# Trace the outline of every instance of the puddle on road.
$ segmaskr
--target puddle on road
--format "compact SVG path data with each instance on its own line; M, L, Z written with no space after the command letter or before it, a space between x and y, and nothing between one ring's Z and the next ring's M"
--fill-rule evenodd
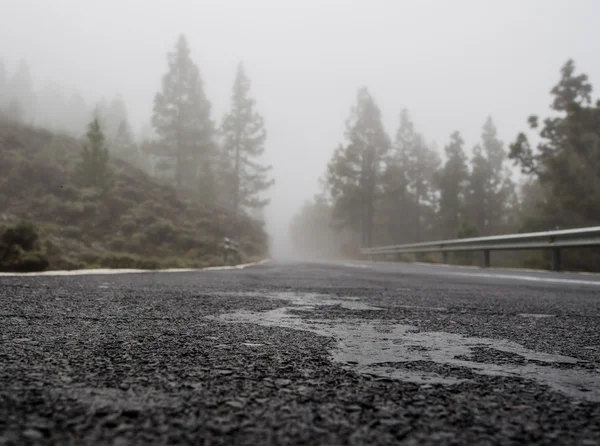
M524 313L517 314L521 317L538 318L545 318L554 317L554 315L550 314L543 314L525 313Z
M466 380L451 371L446 374L410 369L410 362L427 361L445 366L464 368L478 374L494 376L520 377L534 381L571 396L594 401L600 401L600 374L580 369L560 369L551 366L555 364L575 364L579 362L576 358L533 351L511 341L486 338L470 337L452 333L420 331L413 325L358 319L330 320L313 320L293 314L290 310L309 310L319 306L340 305L344 308L354 309L383 310L358 301L358 298L315 294L281 293L252 293L252 295L289 301L293 306L279 308L264 312L239 311L210 318L219 321L234 323L252 323L264 326L276 326L312 332L336 340L337 344L330 352L334 360L357 372L420 383L454 384ZM475 353L483 351L492 354L516 355L517 362L500 364L472 360Z
M291 304L307 310L313 309L317 306L334 306L338 305L345 309L354 310L384 310L381 308L369 305L363 302L357 297L340 297L316 293L306 293L280 292L276 293L246 292L238 293L234 292L226 293L218 293L222 296L236 296L253 297L287 301Z

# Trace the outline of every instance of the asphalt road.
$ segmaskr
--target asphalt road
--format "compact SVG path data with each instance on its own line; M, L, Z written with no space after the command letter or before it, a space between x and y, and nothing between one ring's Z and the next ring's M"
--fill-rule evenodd
M77 276L0 277L0 444L254 444L432 444L600 444L600 279L595 276L388 264L310 264L274 262L241 270Z

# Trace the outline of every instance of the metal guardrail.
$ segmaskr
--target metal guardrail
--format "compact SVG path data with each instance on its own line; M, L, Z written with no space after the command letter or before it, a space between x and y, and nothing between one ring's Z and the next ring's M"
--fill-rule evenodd
M367 248L361 249L361 254L372 258L379 255L436 252L442 252L444 264L448 262L447 252L476 251L484 251L484 267L490 267L490 252L496 250L513 250L552 249L552 268L555 272L560 270L560 249L571 247L600 246L600 226L575 229L493 236L448 240Z
M229 253L231 252L235 254L235 255L239 257L239 243L225 236L224 241L224 263L227 264L229 259Z

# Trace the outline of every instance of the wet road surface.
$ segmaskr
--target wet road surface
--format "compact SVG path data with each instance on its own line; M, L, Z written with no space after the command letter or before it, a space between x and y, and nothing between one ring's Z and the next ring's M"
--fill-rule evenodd
M51 277L0 277L0 444L524 444L600 444L600 281L597 276L490 270L398 264L307 264L274 262L241 270Z

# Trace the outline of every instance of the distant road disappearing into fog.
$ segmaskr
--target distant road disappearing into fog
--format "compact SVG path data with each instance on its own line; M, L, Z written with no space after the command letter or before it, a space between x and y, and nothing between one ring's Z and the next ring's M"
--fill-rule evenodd
M2 276L0 284L0 444L314 444L600 444L600 275L361 262L315 263L272 262L235 270L56 276Z

